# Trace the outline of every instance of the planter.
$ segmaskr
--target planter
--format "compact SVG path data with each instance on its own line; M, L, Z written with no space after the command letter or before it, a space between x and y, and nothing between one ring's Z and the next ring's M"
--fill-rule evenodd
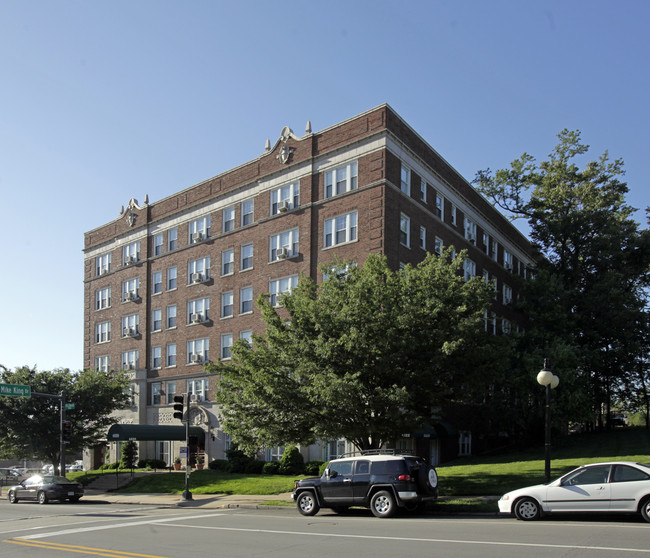
M173 464L174 470L179 471L181 468L181 463L175 463Z
M197 463L196 465L196 469L199 470L203 470L204 468L204 464L202 463Z

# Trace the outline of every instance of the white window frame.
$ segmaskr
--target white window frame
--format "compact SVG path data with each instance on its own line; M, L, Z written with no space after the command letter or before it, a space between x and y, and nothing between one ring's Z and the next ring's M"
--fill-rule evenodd
M111 272L111 263L112 257L111 253L107 253L96 257L95 264L95 275L98 276Z
M269 236L269 263L283 259L295 257L299 252L299 228L294 228ZM281 249L285 249L288 254L285 258L280 258L279 255Z
M151 369L158 369L162 368L162 346L152 346L151 361Z
M326 171L324 177L324 199L330 198L357 189L358 187L358 161L352 161L352 162L342 165L330 170Z
M451 209L451 222L453 226L457 225L457 210L456 206L452 204Z
M95 356L95 370L103 372L110 372L110 356L108 355Z
M235 206L230 206L223 209L223 225L222 232L224 233L232 231L235 229L235 224L236 210Z
M134 370L138 368L139 358L139 351L136 349L132 350L124 351L121 354L121 365L123 370Z
M202 280L198 283L207 281L210 277L210 257L206 256L206 257L196 259L188 262L188 285L197 284L192 282L192 276L194 273L198 273L202 275Z
M152 309L152 317L151 328L152 332L162 331L162 309Z
M221 349L220 356L221 360L226 360L232 358L233 334L231 333L221 334Z
M357 241L358 237L358 214L357 210L343 214L335 216L324 221L324 234L323 247L325 249ZM340 237L341 233L344 235L342 239Z
M165 323L166 325L166 329L175 329L177 326L177 305L176 304L172 305L168 305L166 309L166 319Z
M513 256L509 251L504 248L503 253L503 267L507 270L512 272L514 267L513 265L514 261Z
M290 293L298 284L298 275L293 275L289 276L283 277L269 281L270 304L274 307L280 306L280 301L281 295Z
M209 320L210 301L209 297L201 297L203 298L192 299L187 302L187 325L193 325L192 316L193 314L197 314L201 316L200 323Z
M272 190L270 196L270 215L272 216L280 213L298 208L300 204L299 198L300 194L300 187L299 182L293 182Z
M111 321L98 322L100 323L95 324L95 343L97 344L110 342L111 338Z
M469 258L465 258L463 264L464 280L467 282L476 275L476 263Z
M176 381L166 381L165 384L165 390L166 404L170 404L174 403L174 397L177 392L177 385Z
M164 237L163 233L158 233L153 236L153 250L154 256L162 255L164 250Z
M434 240L434 253L440 256L443 252L444 248L444 244L443 240L439 237L436 236Z
M204 379L188 380L187 384L188 396L196 395L199 402L200 401L206 401L209 387L209 382L207 378L202 378Z
M227 291L221 293L221 319L234 317L234 295L233 291Z
M436 216L442 220L444 219L444 198L441 194L437 193L436 194Z
M193 355L198 355L201 357L201 361L196 364L200 364L204 363L209 360L209 338L200 338L196 339L191 339L187 341L187 364L195 364L193 361L192 359Z
M253 198L245 200L241 203L241 226L244 227L249 225L254 222L254 200Z
M400 244L410 248L410 217L404 213L400 213Z
M122 282L121 299L123 302L127 302L133 299L139 299L139 294L140 278L131 278Z
M122 252L122 262L124 266L134 263L139 262L140 258L140 241L136 241L123 246Z
M421 197L421 201L425 203L426 203L427 199L427 182L423 179L421 179L420 191Z
M139 334L139 313L134 313L121 317L121 337L126 339L133 336L125 333L129 332L133 332L135 335Z
M240 270L242 271L249 270L253 268L254 247L253 243L249 243L241 246L240 255ZM249 263L251 265L246 265Z
M178 288L178 270L177 266L172 266L167 269L167 290L169 291L174 290Z
M111 286L97 289L95 297L95 310L100 310L108 308L111 306Z
M168 230L168 242L167 240L168 251L170 252L178 248L178 228L173 228Z
M156 295L163 292L163 274L162 270L158 271L152 272L152 295Z
M177 360L177 347L176 343L168 343L166 346L166 355L165 359L166 367L175 367Z
M191 221L188 225L188 244L194 244L203 241L210 237L211 217L209 216L205 216Z
M419 239L420 247L421 249L426 251L426 227L422 226L420 226L420 232Z
M464 231L465 237L471 244L472 242L475 246L477 242L477 224L467 217L464 217Z
M248 314L253 312L254 301L253 292L253 286L247 286L240 289L240 309L239 307L240 314ZM250 306L250 308L247 307Z
M410 196L411 192L411 169L403 163L401 163L400 176L400 190L407 195Z
M513 299L513 294L512 287L506 284L502 284L502 301L504 305L506 305L512 303Z
M221 256L221 276L234 275L235 269L234 248L230 248L222 251Z

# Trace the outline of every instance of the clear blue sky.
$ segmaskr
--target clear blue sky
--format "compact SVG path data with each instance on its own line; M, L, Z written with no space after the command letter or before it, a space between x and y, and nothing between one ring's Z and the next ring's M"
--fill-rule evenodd
M525 151L543 160L556 143L560 129L580 129L594 159L607 149L612 158L624 158L630 190L628 202L639 209L650 205L650 106L650 1L444 0L249 1L159 0L1 0L0 5L0 225L0 363L12 368L25 364L44 370L61 367L81 369L83 344L83 233L116 218L131 197L155 201L261 155L267 138L274 142L285 124L302 136L308 119L316 132L386 101L453 166L471 181L478 169L503 167ZM643 211L637 218L646 227Z

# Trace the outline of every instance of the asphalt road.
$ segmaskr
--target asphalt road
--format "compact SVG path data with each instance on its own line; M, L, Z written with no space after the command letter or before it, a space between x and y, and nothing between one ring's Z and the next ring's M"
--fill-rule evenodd
M89 503L40 505L31 503L8 504L4 499L0 504L0 557L52 558L104 556L110 558L183 558L187 556L292 558L373 557L520 557L603 557L650 556L650 525L635 517L627 517L613 520L608 518L550 519L529 523L498 517L401 516L393 519L376 519L368 511L360 510L341 516L324 511L311 518L300 516L294 508L261 510L251 509L227 510Z

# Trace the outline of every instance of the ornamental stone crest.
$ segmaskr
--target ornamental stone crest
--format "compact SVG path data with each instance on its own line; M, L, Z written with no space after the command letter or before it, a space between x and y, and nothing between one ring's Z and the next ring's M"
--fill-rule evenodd
M289 161L291 156L294 151L294 148L290 147L285 144L281 148L279 153L276 157L281 163L285 164Z

